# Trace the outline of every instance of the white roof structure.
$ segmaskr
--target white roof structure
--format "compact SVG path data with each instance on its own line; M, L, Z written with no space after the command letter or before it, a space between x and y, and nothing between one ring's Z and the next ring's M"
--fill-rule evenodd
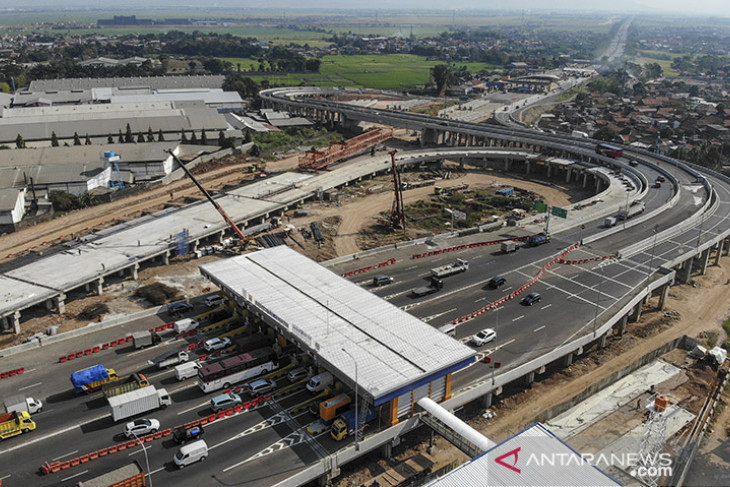
M622 485L570 447L539 422L530 427L442 477L426 485L426 487L502 486L597 486L612 487Z
M317 360L348 384L358 383L364 397L368 397L376 406L413 389L422 383L444 376L473 362L475 354L473 350L355 284L341 277L288 247L280 246L200 266L201 273L237 300L260 312L286 336L317 356Z

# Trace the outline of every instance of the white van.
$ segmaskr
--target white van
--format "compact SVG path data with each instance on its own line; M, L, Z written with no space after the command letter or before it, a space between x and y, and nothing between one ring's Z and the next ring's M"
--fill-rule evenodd
M202 368L202 366L199 362L195 361L191 361L179 365L174 368L175 372L175 377L180 381L196 376L198 369Z
M177 467L181 469L188 465L189 465L198 461L204 461L208 454L208 448L207 443L203 440L198 440L181 447L175 455L174 458L174 462Z
M215 307L221 304L225 301L224 297L218 294L217 294L210 296L205 299L205 305L210 308Z
M334 381L332 374L328 372L326 372L313 376L307 384L306 389L312 393L317 393L322 391L326 388L332 385Z
M198 328L199 322L191 318L186 318L174 322L174 329L176 333L183 333L187 331L193 330Z
M439 331L451 337L455 337L456 333L456 325L452 324L446 324L438 328Z

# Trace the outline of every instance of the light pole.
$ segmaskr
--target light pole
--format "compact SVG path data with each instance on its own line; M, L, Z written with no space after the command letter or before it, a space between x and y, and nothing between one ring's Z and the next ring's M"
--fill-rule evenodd
M358 369L357 362L353 356L342 346L341 350L352 359L355 367L355 447L356 451L359 451L359 423L358 400Z
M146 448L144 444L133 431L130 430L131 435L132 434L136 441L138 441L143 450L145 458L147 469L147 476L149 480L149 487L152 487L151 471L150 468L148 456Z

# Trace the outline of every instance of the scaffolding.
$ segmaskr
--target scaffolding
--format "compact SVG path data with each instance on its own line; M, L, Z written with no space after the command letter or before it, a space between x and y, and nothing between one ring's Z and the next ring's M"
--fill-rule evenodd
M332 164L359 153L363 152L392 137L393 129L382 129L376 128L343 142L332 142L327 148L321 149L312 149L305 152L299 159L299 169L310 171L325 170Z

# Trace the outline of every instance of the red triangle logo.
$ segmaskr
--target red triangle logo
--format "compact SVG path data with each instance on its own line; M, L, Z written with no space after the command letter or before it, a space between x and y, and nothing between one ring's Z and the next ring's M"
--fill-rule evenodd
M518 454L521 450L521 446L515 449L500 456L495 459L495 462L505 467L518 473L521 473L521 470L518 468L516 466L518 459ZM502 460L508 457L511 457L514 456L514 462L510 465Z

